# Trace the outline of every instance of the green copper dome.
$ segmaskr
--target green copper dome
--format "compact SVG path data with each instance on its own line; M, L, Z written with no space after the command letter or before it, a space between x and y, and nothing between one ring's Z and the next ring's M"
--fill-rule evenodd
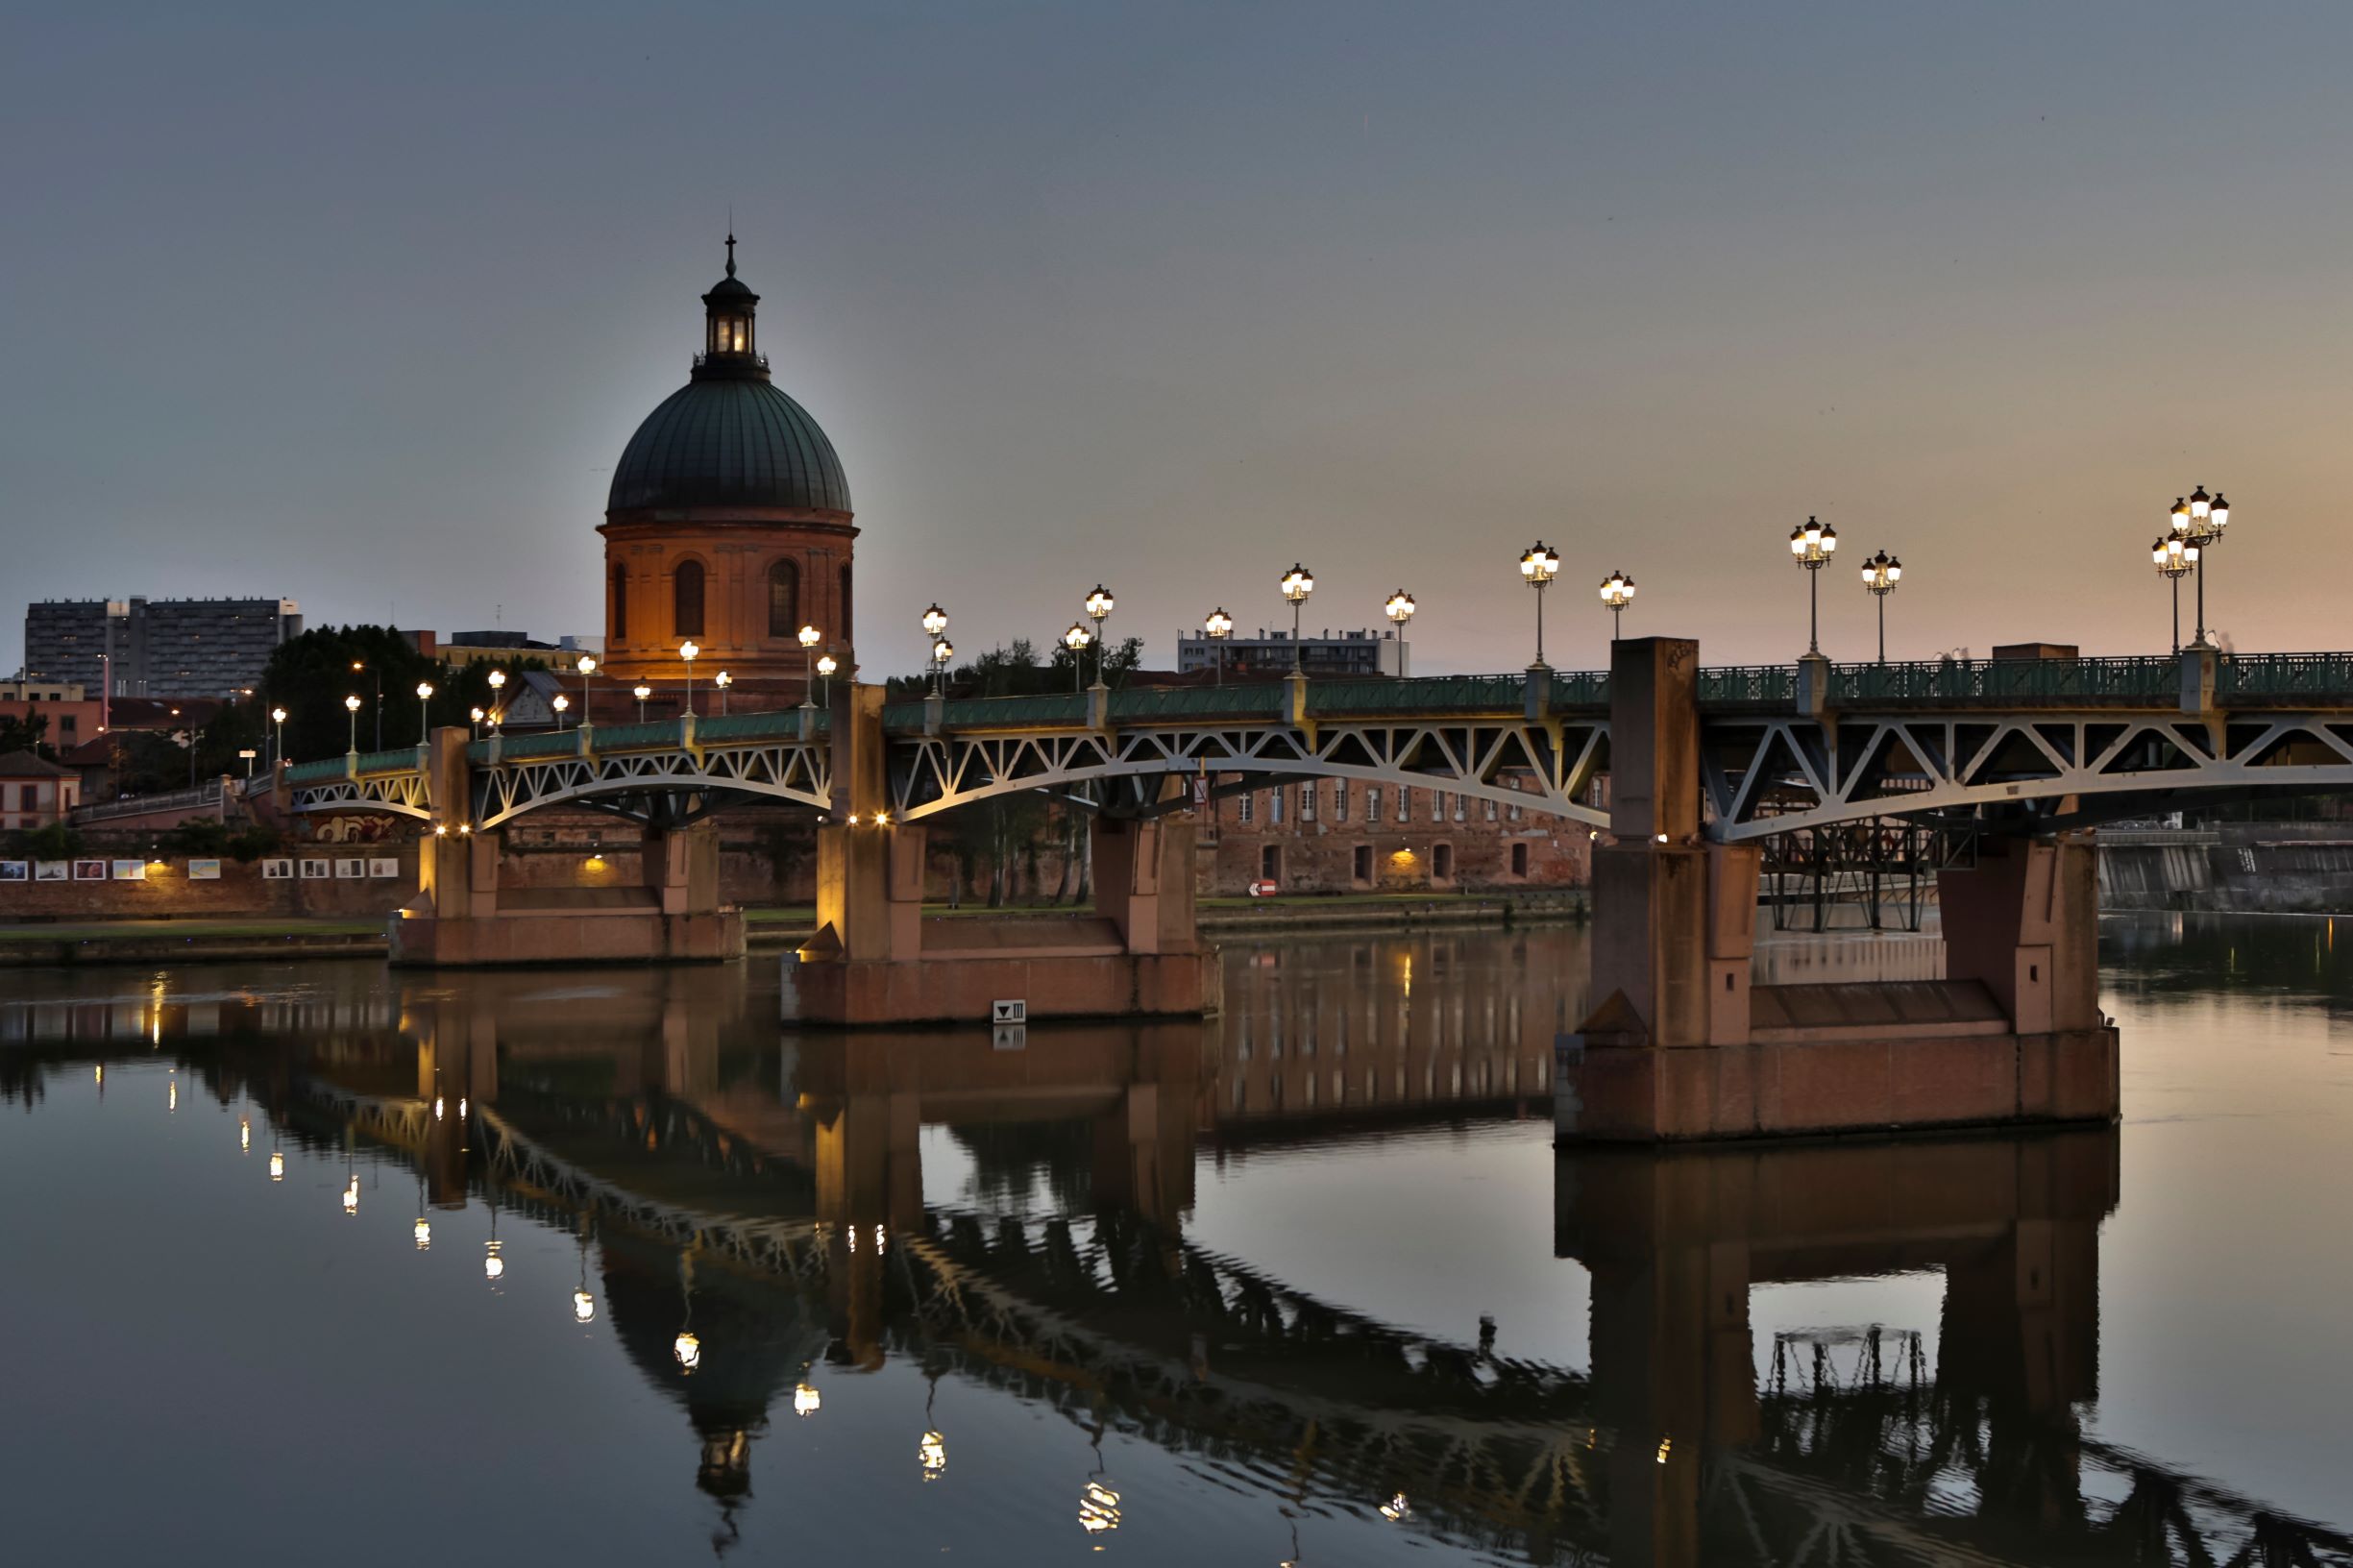
M608 514L692 509L770 508L849 513L853 509L842 465L829 439L803 407L771 383L769 364L755 344L757 295L736 277L731 234L725 277L702 297L706 311L705 349L696 357L690 382L655 408L633 434L616 468L608 499Z

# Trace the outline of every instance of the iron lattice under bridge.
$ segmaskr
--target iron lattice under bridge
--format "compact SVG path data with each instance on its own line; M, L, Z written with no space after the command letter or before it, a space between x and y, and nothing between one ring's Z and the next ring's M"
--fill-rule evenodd
M1709 838L1725 843L1868 818L2023 808L2047 821L2070 800L2076 821L2142 814L2178 797L2353 789L2353 653L2228 656L2192 651L2177 658L2054 658L1878 665L1712 668L1698 672L1700 767ZM1591 784L1610 765L1608 674L1536 671L1513 675L1261 683L892 703L881 716L890 798L902 822L1020 792L1084 793L1112 810L1152 812L1164 778L1205 776L1215 795L1315 777L1434 789L1605 827ZM814 709L600 726L473 742L468 748L472 799L434 802L426 747L362 753L285 769L282 780L296 812L380 811L494 827L543 805L577 804L674 821L738 800L784 801L822 811L835 806L834 715Z

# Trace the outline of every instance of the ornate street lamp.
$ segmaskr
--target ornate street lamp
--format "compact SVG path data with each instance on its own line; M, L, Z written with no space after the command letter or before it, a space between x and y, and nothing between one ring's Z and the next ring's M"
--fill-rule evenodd
M1556 553L1539 540L1521 557L1520 570L1524 580L1536 591L1536 653L1532 668L1544 669L1542 603L1544 591L1558 571L1560 560Z
M921 625L927 635L936 642L944 634L949 624L949 619L942 607L935 600L921 616Z
M726 716L728 709L728 691L732 683L732 677L729 672L723 669L714 675L714 684L721 694L723 717Z
M344 704L350 717L350 751L356 755L356 716L362 701L356 695L347 696Z
M1115 598L1106 587L1099 583L1085 601L1085 612L1094 624L1093 640L1097 656L1096 686L1104 686L1104 662L1109 649L1105 634L1105 625L1115 607Z
M592 655L583 653L576 662L576 668L582 678L582 693L581 705L584 728L593 722L590 677L598 667L598 660Z
M1230 615L1220 606L1204 619L1203 628L1206 636L1212 643L1215 684L1222 685L1223 646L1225 641L1231 636L1235 624Z
M1293 640L1295 674L1304 674L1304 654L1300 646L1302 606L1314 588L1313 576L1300 563L1296 563L1282 578L1279 585L1285 600L1290 603L1294 616Z
M2230 506L2219 494L2209 497L2201 485L2185 501L2178 498L2169 515L2171 531L2186 547L2196 546L2196 635L2192 647L2210 648L2204 613L2204 557L2220 540L2230 519Z
M1082 623L1074 622L1064 635L1063 641L1073 656L1074 692L1082 691L1083 687L1084 650L1093 642L1093 635Z
M1636 592L1635 580L1619 570L1614 571L1599 584L1599 594L1602 601L1613 616L1612 644L1621 639L1622 615L1624 610L1632 600Z
M686 666L685 696L685 716L690 718L694 716L692 701L692 674L693 662L702 649L690 639L681 645L680 655Z
M645 722L646 712L646 704L651 694L651 689L649 684L641 683L633 687L633 695L637 702L639 722Z
M429 701L435 689L430 682L420 682L415 690L421 706L421 719L420 745L429 744L430 735Z
M1836 551L1837 538L1834 528L1821 524L1810 515L1805 525L1792 530L1789 544L1794 561L1808 573L1809 586L1809 656L1819 656L1818 626L1818 594L1819 573Z
M286 711L281 706L272 707L270 715L274 727L273 767L283 760L282 724L287 716Z
M2200 555L2200 548L2175 533L2157 539L2152 546L2152 561L2159 575L2170 582L2172 604L2172 650L2177 655L2181 649L2179 631L2179 580L2195 569Z
M830 677L840 666L831 652L819 656L815 667L821 682L821 700L829 706L830 695Z
M570 705L569 696L559 693L552 699L552 706L557 718L559 732L566 728L566 721L565 717Z
M944 696L944 679L947 668L954 651L951 644L944 638L933 644L931 658L935 671L935 689L938 695Z
M1409 674L1405 635L1407 625L1419 607L1411 596L1401 588L1392 594L1385 606L1385 613L1396 627L1395 637L1398 644L1397 674L1402 677Z
M470 708L471 734L475 738L479 739L481 725L486 716L484 709L478 705Z
M1863 584L1876 601L1878 625L1878 663L1885 664L1885 604L1887 597L1895 591L1902 576L1901 562L1882 550L1862 563L1861 576Z
M814 651L822 635L819 628L812 625L804 625L798 630L797 639L804 651L804 697L802 706L813 706L814 674Z

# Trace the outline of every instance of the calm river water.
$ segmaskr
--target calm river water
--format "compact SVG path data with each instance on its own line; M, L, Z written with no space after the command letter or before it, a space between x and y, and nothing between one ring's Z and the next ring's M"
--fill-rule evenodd
M1583 1006L1583 932L1458 934L1229 946L1226 1017L1198 1024L831 1038L779 1022L779 969L416 975L358 963L0 972L0 1523L11 1562L668 1562L1276 1563L2348 1560L2353 1270L2353 923L2341 959L2331 920L2145 918L2105 926L2104 1003L2123 1028L2124 1125L2049 1136L1689 1153L1556 1156L1549 1129L1551 1040ZM1922 972L1933 944L1898 939L1773 950L1783 977Z

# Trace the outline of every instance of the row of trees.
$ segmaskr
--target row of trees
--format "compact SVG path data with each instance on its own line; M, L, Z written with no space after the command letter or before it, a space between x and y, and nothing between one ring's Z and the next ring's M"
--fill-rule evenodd
M510 684L524 672L547 669L544 660L526 656L455 666L423 655L397 629L370 625L314 628L278 647L252 699L240 699L208 729L228 721L242 733L265 736L272 708L283 707L286 756L297 762L341 755L350 744L355 725L344 701L355 695L361 702L356 717L357 745L363 750L416 744L426 726L467 725L471 709L495 707L489 677L494 669L506 672ZM414 693L421 682L434 686L434 697L423 704ZM233 760L238 746L226 747Z

